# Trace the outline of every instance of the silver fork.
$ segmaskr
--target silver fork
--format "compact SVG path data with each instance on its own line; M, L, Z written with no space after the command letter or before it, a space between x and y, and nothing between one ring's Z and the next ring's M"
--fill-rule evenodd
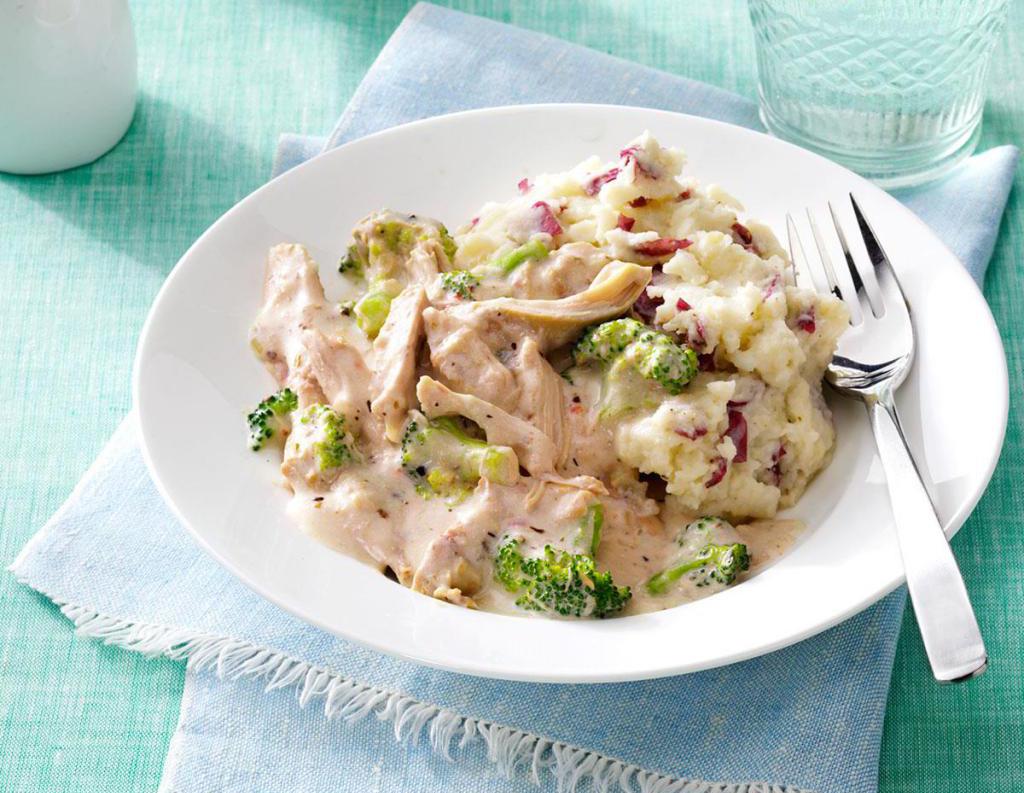
M864 250L853 252L833 205L828 206L839 247L848 269L853 295L846 295L828 252L828 245L810 210L807 214L820 266L831 292L860 311L861 321L845 331L825 378L841 394L859 399L866 405L886 477L907 583L927 655L938 682L959 682L981 674L987 666L986 651L963 579L907 444L893 398L913 365L915 349L914 329L907 301L889 260L852 194L850 200ZM815 289L810 261L800 240L793 217L787 214L787 233L797 284ZM878 285L873 300L867 285L872 281Z

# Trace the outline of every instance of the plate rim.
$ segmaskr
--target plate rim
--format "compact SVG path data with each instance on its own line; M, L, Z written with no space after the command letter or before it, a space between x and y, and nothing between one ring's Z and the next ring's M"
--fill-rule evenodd
M828 619L769 641L705 662L639 667L632 672L523 673L506 667L500 668L461 659L459 663L441 662L342 631L289 605L218 552L186 518L167 489L151 451L142 415L141 382L144 354L161 307L195 250L224 223L243 210L243 206L295 171L320 167L325 158L346 156L341 152L369 140L376 140L442 121L474 116L551 110L570 111L638 112L682 118L760 138L827 163L829 167L841 169L868 190L899 206L914 223L960 265L961 280L975 290L988 320L986 327L999 353L999 371L992 373L999 380L998 449L990 458L978 486L943 525L947 538L951 538L961 529L987 489L1004 451L1009 414L1009 379L1005 348L990 306L981 289L957 257L936 233L905 204L845 167L815 153L761 131L707 117L639 105L595 103L532 103L493 106L436 115L377 131L322 152L260 185L225 211L190 244L166 276L150 306L137 341L131 376L132 412L136 417L140 450L150 478L165 504L202 550L253 592L309 625L386 655L440 670L485 678L530 682L580 684L626 682L686 674L726 666L780 650L828 630L869 608L906 582L902 573Z

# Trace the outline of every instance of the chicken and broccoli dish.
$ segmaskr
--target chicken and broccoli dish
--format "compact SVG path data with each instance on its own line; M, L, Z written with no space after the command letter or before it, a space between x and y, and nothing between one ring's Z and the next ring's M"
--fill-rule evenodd
M251 331L251 345L279 386L249 414L249 441L253 449L278 449L294 520L316 539L369 564L411 589L460 605L512 613L598 618L660 609L724 589L782 552L801 526L775 514L794 504L831 455L835 431L820 388L823 372L849 319L840 300L795 287L783 250L768 227L738 217L739 204L723 190L681 176L685 156L644 134L607 163L593 158L564 173L523 178L513 199L488 205L452 234L438 221L381 210L360 222L338 268L355 300L328 299L316 263L300 244L278 244L268 254L263 302Z

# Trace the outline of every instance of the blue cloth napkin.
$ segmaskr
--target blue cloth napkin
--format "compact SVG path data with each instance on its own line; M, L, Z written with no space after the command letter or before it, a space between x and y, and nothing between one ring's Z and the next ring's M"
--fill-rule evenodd
M155 492L140 455L133 417L128 417L64 506L24 549L12 568L19 579L55 600L81 633L143 653L189 660L181 717L168 755L161 790L182 793L213 791L489 791L517 793L545 788L691 793L815 792L867 793L876 789L878 751L891 665L904 602L903 592L895 593L842 625L790 648L733 666L687 676L624 684L573 686L491 681L432 670L376 654L306 625L253 594L195 546ZM643 105L690 112L757 127L755 107L737 96L545 37L422 3L411 11L371 69L326 144L332 146L404 121L472 107L538 101L593 101ZM944 183L903 196L947 241L977 279L982 279L1016 164L1016 148L1002 147L972 158ZM322 150L325 141L285 136L274 167L281 171Z

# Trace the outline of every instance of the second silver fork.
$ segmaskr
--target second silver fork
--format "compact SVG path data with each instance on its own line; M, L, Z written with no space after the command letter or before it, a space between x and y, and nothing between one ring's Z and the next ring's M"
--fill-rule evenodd
M860 314L860 322L846 331L826 372L826 379L838 392L865 402L886 476L909 591L922 637L934 675L939 682L959 682L983 673L987 665L987 654L963 579L906 441L893 396L913 366L916 345L911 312L892 265L853 195L849 196L857 228L849 230L859 236L864 251L851 252L850 239L830 202L829 207L834 232L852 285L844 291L824 237L811 212L807 212L819 267L831 292ZM815 289L811 264L791 216L787 215L789 246L797 283Z

